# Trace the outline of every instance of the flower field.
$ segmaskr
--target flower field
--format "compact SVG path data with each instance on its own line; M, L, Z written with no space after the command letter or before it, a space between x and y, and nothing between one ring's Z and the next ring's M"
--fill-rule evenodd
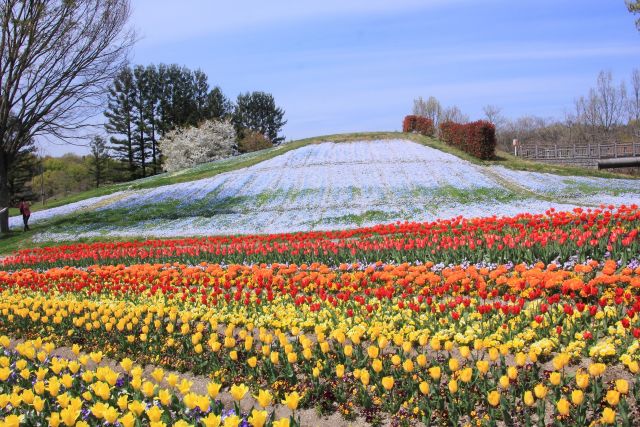
M402 223L343 231L78 245L20 251L5 259L0 276L0 413L5 425L76 425L190 425L221 426L305 425L299 414L311 407L320 414L339 414L344 420L376 425L638 425L640 388L640 209L636 205L502 218L456 219L422 223ZM197 391L188 378L194 374L207 380Z
M427 222L459 216L467 218L496 215L514 216L521 213L540 214L553 207L560 210L595 207L602 203L616 205L637 203L640 198L640 185L638 179L609 179L593 177L565 176L509 169L504 166L475 164L454 155L407 140L383 140L309 144L248 167L197 180L141 189L122 188L119 192L37 212L31 217L31 223L43 226L33 234L33 239L42 242L94 237L159 238L220 235L288 233L294 231L321 231L354 228L398 221ZM20 227L22 217L12 217L11 227ZM210 164L223 166L228 159Z

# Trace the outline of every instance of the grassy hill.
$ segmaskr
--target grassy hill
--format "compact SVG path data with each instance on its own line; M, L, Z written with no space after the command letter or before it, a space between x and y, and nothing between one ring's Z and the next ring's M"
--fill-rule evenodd
M331 216L332 212L324 212L321 219L299 224L304 227L342 227L346 224L358 225L402 219L410 220L423 218L420 211L429 209L431 199L445 204L478 205L504 204L535 198L548 203L563 201L554 194L524 187L502 170L523 171L569 177L586 177L619 178L619 175L592 170L535 163L516 158L506 153L500 153L495 161L480 161L437 140L419 135L394 132L370 132L322 136L295 141L272 148L202 165L174 173L167 173L122 184L113 185L81 193L49 203L44 209L64 206L102 196L104 201L85 207L81 206L70 215L62 215L34 224L34 233L15 233L0 240L0 253L18 248L41 244L52 237L41 232L55 230L64 231L54 239L65 240L65 234L71 240L108 240L137 237L134 232L118 236L108 230L120 231L132 224L151 224L156 221L165 221L175 227L181 221L198 217L197 225L214 216L224 216L232 222L235 214L255 215L268 210L276 219L283 212L277 212L279 204L316 203L318 209L327 209L328 202L319 201L324 194L310 189L275 188L262 191L258 194L240 196L233 194L223 197L210 189L200 189L198 182L261 164L268 164L273 159L299 149L326 142L371 141L404 139L449 154L466 164L476 166L495 183L486 187L463 187L443 181L428 188L419 183L406 182L411 187L402 197L406 197L404 204L419 201L412 211L407 211L402 204L393 210L386 209L387 205L395 203L395 193L390 191L386 199L377 200L371 207L363 207ZM191 182L197 191L210 191L211 195L196 203L186 204L172 196L165 200L162 187ZM583 195L598 194L600 186L567 178L561 185ZM129 194L136 191L148 200L134 209L125 204L118 204L118 194ZM368 190L357 184L346 189L353 194L345 201L364 199ZM250 232L252 230L221 223L223 232ZM81 237L98 228L104 230L100 236ZM34 208L34 220L43 208L37 204ZM137 227L141 235L150 235L144 227Z

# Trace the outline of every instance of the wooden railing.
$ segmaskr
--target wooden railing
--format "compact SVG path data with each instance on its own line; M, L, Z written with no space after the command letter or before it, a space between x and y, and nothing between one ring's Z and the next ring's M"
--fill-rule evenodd
M632 143L597 143L562 145L550 145L542 144L524 145L517 147L517 156L534 160L560 161L592 160L627 157L635 157L640 156L640 142Z

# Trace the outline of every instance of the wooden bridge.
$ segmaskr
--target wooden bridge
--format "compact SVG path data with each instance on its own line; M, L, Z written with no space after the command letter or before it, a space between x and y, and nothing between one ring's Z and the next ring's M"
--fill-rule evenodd
M519 145L517 148L517 156L523 158L543 162L585 167L593 168L604 167L630 167L640 163L640 142L628 143L596 143L561 145L535 144Z

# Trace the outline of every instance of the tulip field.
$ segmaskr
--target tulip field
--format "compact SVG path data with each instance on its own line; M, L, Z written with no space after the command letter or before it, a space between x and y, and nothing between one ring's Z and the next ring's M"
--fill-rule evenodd
M640 206L629 205L505 217L457 218L424 223L404 222L349 230L81 244L21 250L3 259L0 283L0 425L13 426L281 426L320 425L331 415L344 425L439 426L563 426L638 425L640 409ZM192 378L206 380L197 387Z

